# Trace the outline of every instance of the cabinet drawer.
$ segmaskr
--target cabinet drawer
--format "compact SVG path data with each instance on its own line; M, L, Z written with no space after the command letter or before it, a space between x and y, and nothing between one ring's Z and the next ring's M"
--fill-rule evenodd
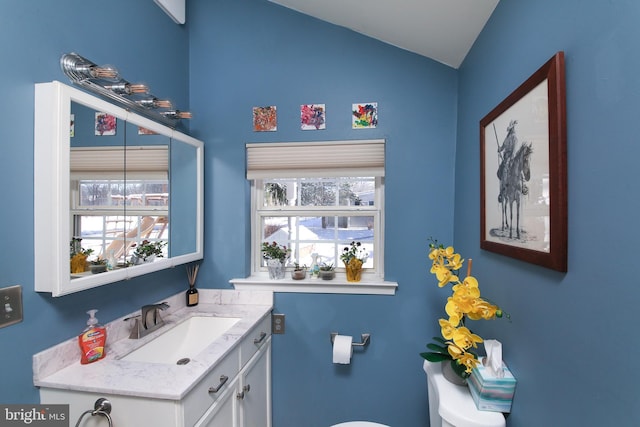
M216 400L221 395L227 390L234 380L239 371L239 348L236 347L221 361L213 368L211 372L192 389L183 401L183 416L185 426L193 426L202 415ZM218 388L218 390L210 392L210 388ZM221 378L223 375L227 378L226 382Z
M267 338L271 335L271 313L269 315L253 328L243 340L240 347L240 367L243 367L260 348L267 342Z

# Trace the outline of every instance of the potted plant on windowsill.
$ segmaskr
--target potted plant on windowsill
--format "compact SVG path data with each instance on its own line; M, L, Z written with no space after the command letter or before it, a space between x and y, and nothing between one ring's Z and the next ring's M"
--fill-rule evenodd
M99 257L94 260L90 261L90 270L92 274L96 274L106 272L107 270L107 260Z
M81 238L77 238L73 237L70 242L70 270L72 274L76 274L81 273L87 271L87 257L93 253L93 249L85 249L81 247Z
M279 245L274 241L271 243L263 242L261 251L263 257L266 261L270 279L284 279L286 262L291 252L285 245Z
M297 262L295 263L294 264L294 268L291 273L291 275L292 279L297 280L302 280L306 278L306 265L300 266Z
M135 249L132 258L133 265L137 265L154 261L156 257L163 257L163 248L168 242L162 241L151 242L147 240L143 240L139 245L134 244Z
M347 281L352 282L359 282L361 279L363 264L367 261L368 255L367 251L362 246L361 242L352 241L348 247L344 247L343 251L340 257L345 266Z
M332 280L335 276L335 268L333 264L329 264L323 263L319 268L319 277L324 280Z

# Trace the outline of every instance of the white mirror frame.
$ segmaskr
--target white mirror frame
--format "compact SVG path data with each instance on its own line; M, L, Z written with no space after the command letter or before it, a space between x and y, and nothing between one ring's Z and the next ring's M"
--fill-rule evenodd
M203 258L204 161L203 156L204 146L203 142L165 126L116 106L108 102L75 88L55 81L35 84L34 163L34 282L36 292L49 292L54 296L60 296L123 280L198 260ZM71 280L69 262L70 227L69 223L70 127L71 102L76 102L98 111L104 111L118 118L195 147L197 159L197 201L196 248L194 252L174 257L158 259L152 263L133 266Z

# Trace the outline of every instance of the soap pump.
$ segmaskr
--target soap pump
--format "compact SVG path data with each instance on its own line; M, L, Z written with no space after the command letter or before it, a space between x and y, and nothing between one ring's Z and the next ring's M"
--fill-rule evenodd
M90 315L87 321L87 326L82 333L78 336L78 340L81 351L81 364L86 364L94 362L103 358L106 354L105 348L106 340L106 329L98 324L98 319L95 317L96 309L92 309L86 312Z

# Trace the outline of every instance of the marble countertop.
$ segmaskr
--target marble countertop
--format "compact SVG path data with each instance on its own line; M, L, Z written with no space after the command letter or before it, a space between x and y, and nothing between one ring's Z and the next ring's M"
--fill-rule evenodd
M171 307L161 313L166 325L140 339L128 339L133 322L124 322L125 318L140 313L134 312L107 324L106 358L86 365L80 364L80 352L76 337L41 352L33 356L34 385L39 387L174 400L180 400L232 350L247 336L252 328L269 315L273 307L273 293L261 291L236 291L199 289L200 303L194 307L186 307L184 296L182 292L165 300ZM242 319L185 365L150 363L120 360L124 356L147 343L187 318L194 316L237 317Z

